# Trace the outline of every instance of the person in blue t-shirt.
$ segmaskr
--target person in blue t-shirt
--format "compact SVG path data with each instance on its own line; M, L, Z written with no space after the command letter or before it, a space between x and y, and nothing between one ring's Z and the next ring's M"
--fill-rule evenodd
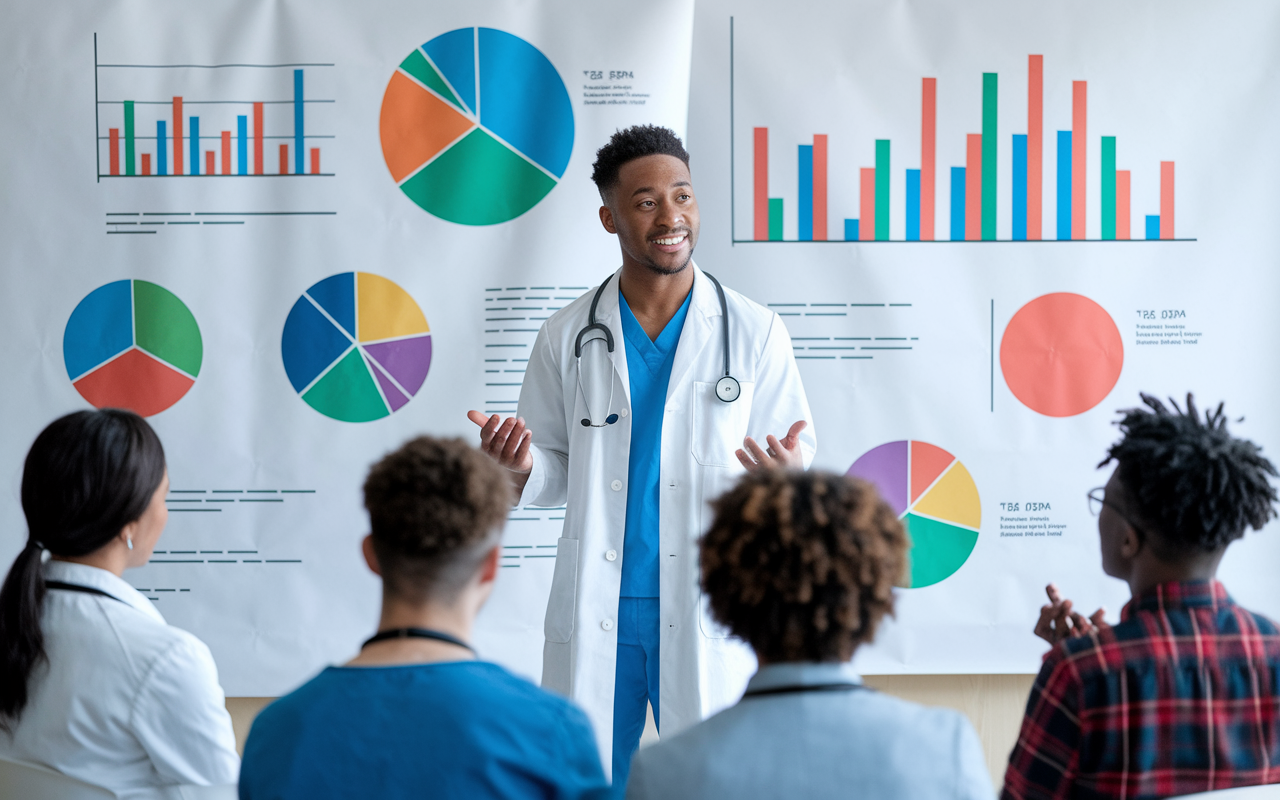
M501 558L500 537L510 503L509 481L503 468L462 440L421 437L404 444L373 467L363 488L372 531L363 541L364 558L384 584L379 630L347 665L327 668L299 689L269 705L255 720L245 747L239 787L241 800L272 800L364 797L501 798L590 798L607 796L608 789L590 724L582 710L495 665L479 660L468 642L476 615L491 593Z

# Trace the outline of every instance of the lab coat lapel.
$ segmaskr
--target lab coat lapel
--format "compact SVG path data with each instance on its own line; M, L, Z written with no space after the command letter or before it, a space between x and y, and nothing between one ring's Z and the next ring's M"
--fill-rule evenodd
M608 284L601 295L596 314L597 320L609 328L615 344L610 356L615 371L620 381L628 406L630 406L630 395L629 374L627 365L626 346L622 324L618 298L619 294L620 269L607 279Z
M675 354L668 389L668 399L675 392L705 348L714 340L719 341L718 333L720 324L721 309L716 291L710 280L694 265L694 281L690 306Z

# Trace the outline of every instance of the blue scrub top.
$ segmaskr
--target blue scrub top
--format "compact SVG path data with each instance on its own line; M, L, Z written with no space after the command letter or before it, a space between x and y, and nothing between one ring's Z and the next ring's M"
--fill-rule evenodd
M680 308L655 340L651 340L618 290L628 368L631 402L631 431L621 588L621 596L635 598L659 598L659 494L662 427L666 398L675 354L692 296L691 290Z

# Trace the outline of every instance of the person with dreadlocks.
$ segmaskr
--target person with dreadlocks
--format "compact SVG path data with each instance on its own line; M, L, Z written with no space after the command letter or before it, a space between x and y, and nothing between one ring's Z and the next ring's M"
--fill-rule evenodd
M1183 409L1143 394L1146 407L1126 410L1118 424L1123 434L1098 467L1117 464L1106 485L1089 493L1091 507L1098 516L1103 571L1130 584L1132 596L1116 625L1107 625L1102 609L1086 619L1049 585L1050 603L1043 608L1034 632L1053 644L1033 685L1019 738L1010 756L1002 800L1054 798L1162 798L1216 789L1280 782L1280 626L1235 604L1215 575L1227 547L1249 528L1260 529L1275 515L1274 467L1253 442L1230 436L1222 405L1201 417L1190 394Z

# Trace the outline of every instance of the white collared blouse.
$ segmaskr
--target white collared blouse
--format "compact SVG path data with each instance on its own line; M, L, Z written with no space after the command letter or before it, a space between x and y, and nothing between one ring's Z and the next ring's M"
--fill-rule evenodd
M236 783L240 771L233 730L213 658L207 646L189 632L169 626L148 599L116 575L95 567L52 560L44 565L45 579L95 589L110 596L51 588L46 594L42 622L48 661L37 666L29 680L29 701L10 733L0 732L0 756L40 764L76 778L108 788L124 800L147 800L175 796L178 784L216 785Z

